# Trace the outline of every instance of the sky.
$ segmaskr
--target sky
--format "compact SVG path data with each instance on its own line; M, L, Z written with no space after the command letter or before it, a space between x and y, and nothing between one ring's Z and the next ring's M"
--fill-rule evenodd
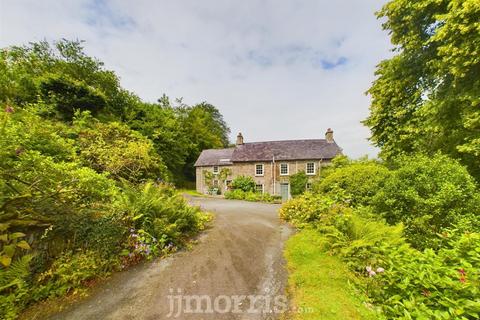
M122 86L140 96L143 100L153 102L164 94L172 98L183 98L183 102L190 104L206 101L214 105L220 110L231 129L231 140L235 141L236 134L242 131L245 142L277 140L323 138L327 128L333 128L336 142L343 148L345 154L355 158L366 154L374 158L378 151L367 140L371 133L360 122L368 116L370 99L365 93L374 79L375 65L392 55L388 34L382 28L374 13L381 8L386 0L245 0L241 1L221 0L131 1L123 0L0 0L0 47L26 44L30 41L68 39L85 40L85 52L103 61L108 69L114 70L120 78Z

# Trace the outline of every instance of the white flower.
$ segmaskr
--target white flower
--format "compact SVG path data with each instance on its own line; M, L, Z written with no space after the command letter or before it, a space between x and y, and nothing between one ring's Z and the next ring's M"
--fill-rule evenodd
M378 268L377 268L376 272L379 273L383 273L385 271L384 268L380 267Z
M376 275L376 272L372 270L370 271L369 272L369 276L372 277Z
M371 266L367 266L366 269L366 270L369 274L372 270Z

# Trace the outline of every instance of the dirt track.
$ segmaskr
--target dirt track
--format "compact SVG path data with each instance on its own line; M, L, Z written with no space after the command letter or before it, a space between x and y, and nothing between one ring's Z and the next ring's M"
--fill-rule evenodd
M51 319L146 319L150 320L165 319L276 319L280 316L274 312L282 309L283 298L286 281L286 274L282 254L283 244L290 234L290 229L279 221L277 211L280 206L276 205L208 198L194 198L191 202L216 215L212 228L206 231L190 251L181 252L166 259L160 259L114 275L112 279L97 288L90 297L72 306ZM179 295L205 295L201 304L196 305L194 300L189 301L192 313L186 313L185 301L179 309L179 299L172 296ZM262 295L255 301L246 295ZM197 313L200 309L208 313Z

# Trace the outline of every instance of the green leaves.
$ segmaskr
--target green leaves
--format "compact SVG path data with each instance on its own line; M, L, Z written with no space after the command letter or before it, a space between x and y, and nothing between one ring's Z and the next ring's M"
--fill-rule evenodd
M425 0L412 2L407 0L391 0L378 14L379 18L385 18L384 28L390 32L392 42L396 47L396 56L381 62L376 69L376 79L368 92L372 97L369 116L364 122L372 131L371 139L381 150L382 157L390 159L402 154L413 152L420 152L430 154L440 151L460 160L478 180L480 176L480 166L478 142L480 138L480 108L480 80L478 76L480 69L480 7L477 0Z
M296 173L291 175L290 175L289 179L290 187L290 192L293 197L303 194L306 190L306 187L309 180L307 175L306 175L304 171L300 171Z
M0 254L0 263L5 267L10 267L13 258L15 255L17 247L18 248L26 250L30 250L31 248L29 244L24 240L19 240L27 235L21 232L14 232L12 233L5 233L0 235L0 241L3 242L0 247L1 247Z
M231 188L235 190L236 189L243 190L241 191L247 192L252 191L250 192L255 192L256 190L256 184L253 178L249 176L238 176L232 181L231 186Z

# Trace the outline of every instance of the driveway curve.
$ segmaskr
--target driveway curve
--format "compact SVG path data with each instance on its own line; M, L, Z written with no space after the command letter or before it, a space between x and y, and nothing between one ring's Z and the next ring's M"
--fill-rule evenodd
M89 297L70 306L61 313L54 315L51 319L72 319L76 320L91 319L131 320L142 319L152 320L167 319L278 319L286 307L285 289L287 277L283 255L283 244L292 231L278 219L278 205L210 198L192 198L190 202L215 215L213 226L201 235L191 250L179 252L165 259L160 259L134 267L126 271L115 274L107 281L96 288Z

